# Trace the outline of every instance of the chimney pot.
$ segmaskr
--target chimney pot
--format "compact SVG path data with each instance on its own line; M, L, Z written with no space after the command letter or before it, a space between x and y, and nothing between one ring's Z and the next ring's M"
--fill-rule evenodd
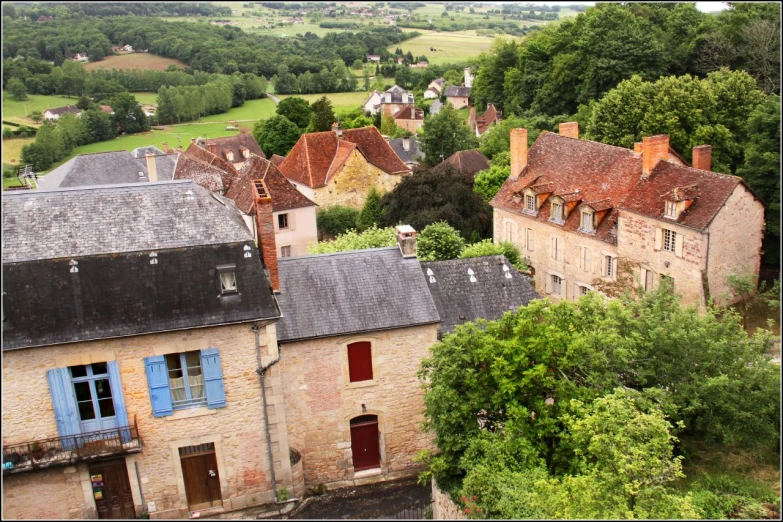
M146 154L145 156L147 169L148 179L151 182L158 182L155 156L152 154Z
M517 178L526 166L528 158L528 129L518 128L510 130L511 173L510 174L512 178Z
M399 246L403 258L409 258L416 257L416 230L408 225L400 225L395 227L397 238L398 248Z
M163 151L164 152L168 153L169 150L167 142L164 142L162 143Z
M692 166L697 169L709 171L711 170L711 156L712 150L711 145L701 145L693 148L693 157Z
M579 138L579 127L578 122L565 122L559 124L559 134L562 136L577 139Z
M409 151L410 149L410 138L408 137L403 137L402 140L403 149L406 151Z
M642 178L647 178L660 161L668 158L669 152L669 135L655 135L657 136L643 137L642 146Z

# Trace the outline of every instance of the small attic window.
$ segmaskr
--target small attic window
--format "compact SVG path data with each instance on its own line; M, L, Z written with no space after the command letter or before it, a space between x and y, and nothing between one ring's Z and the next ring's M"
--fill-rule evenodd
M237 294L236 269L236 264L231 264L229 265L221 265L216 267L220 279L221 295L222 296Z
M559 199L556 199L551 202L550 221L560 224L563 224L565 220L565 217L563 201Z
M242 149L241 152L243 157L245 158L249 158L250 152L249 154L249 149Z
M525 210L530 213L536 213L536 199L535 195L529 194L525 194Z
M665 201L665 217L671 219L677 219L679 213L678 210L678 203L674 201Z
M591 233L595 231L594 220L594 213L590 210L586 209L581 211L580 220L580 231L584 232Z

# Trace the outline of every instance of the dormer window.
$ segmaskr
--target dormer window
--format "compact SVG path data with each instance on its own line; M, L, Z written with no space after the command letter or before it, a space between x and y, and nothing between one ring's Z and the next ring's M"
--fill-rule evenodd
M671 219L677 219L679 213L678 210L678 203L674 201L665 201L665 217Z
M222 265L217 267L217 271L219 276L221 293L220 297L237 294L236 267L235 263L228 265Z
M242 154L244 158L249 158L249 149L242 149Z
M528 212L533 213L537 212L536 211L535 196L530 194L526 194L525 197L525 208Z
M226 157L229 162L233 162L234 160L234 155L232 151L228 151L227 153L226 151Z
M582 210L580 220L580 231L584 232L591 233L595 231L594 222L594 213L589 210Z
M550 221L552 221L559 224L563 224L565 220L565 208L561 199L556 199L551 202Z

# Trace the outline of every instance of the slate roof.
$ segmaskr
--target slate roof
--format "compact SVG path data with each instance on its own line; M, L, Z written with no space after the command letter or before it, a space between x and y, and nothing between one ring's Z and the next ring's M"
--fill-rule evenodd
M434 115L438 114L441 109L443 105L443 104L440 100L436 100L431 104L430 109L430 115Z
M142 156L137 159L130 151L113 151L104 153L83 154L75 157L38 179L39 188L43 190L71 187L135 183L145 182L149 181L146 158ZM166 155L159 151L160 155L155 156L156 170L158 181L165 181L173 179L174 171L177 164L179 155ZM140 171L144 176L139 176Z
M393 117L396 121L398 119L405 120L424 120L424 113L423 109L407 106L401 109L394 114Z
M157 155L164 155L165 153L161 150L156 147L152 146L147 146L141 147L135 149L131 151L131 155L135 158L145 158L148 154Z
M404 150L403 143L404 138L391 139L388 143L400 159L407 164L412 163L418 163L424 160L425 154L420 150L418 142L413 136L409 140L409 150Z
M469 97L471 93L471 87L451 86L447 86L444 93L446 97Z
M202 146L210 150L209 145L214 145L215 149L214 154L228 161L227 152L233 152L233 162L239 162L245 160L242 153L243 149L247 149L251 153L266 159L266 156L251 134L238 134L232 136L217 138L210 138L202 141Z
M443 171L450 167L462 174L473 177L481 170L485 170L490 168L489 160L479 151L475 149L461 151L457 151L432 170Z
M380 133L374 126L355 129L344 129L342 139L338 139L337 134L331 131L303 134L278 168L290 180L315 188L323 187L344 163L354 148L358 149L368 162L389 174L404 174L410 172L409 168L400 160Z
M398 86L396 85L388 89L381 94L381 103L414 103L414 98L412 94Z
M497 320L506 312L528 304L531 300L540 298L530 278L519 272L501 255L430 262L421 262L421 269L424 274L441 319L439 334L451 333L457 325L478 319ZM475 282L471 282L470 269L473 273Z
M142 183L6 193L2 197L3 219L3 262L7 263L131 252L135 252L249 241L253 242L253 236L239 215L231 212L207 191L191 181L170 181L155 183Z
M74 105L67 105L63 107L54 108L50 108L43 112L48 112L54 115L59 115L67 113L81 114L79 113L83 112Z
M647 179L642 179L642 154L635 154L632 150L591 141L575 139L544 131L529 150L527 167L515 178L513 173L490 203L494 207L540 221L549 222L550 208L548 200L542 204L536 217L523 212L523 202L514 202L514 193L520 193L529 186L537 193L547 193L594 206L596 210L608 211L591 237L611 243L616 243L615 224L620 208L651 217L663 219L665 195L676 188L690 187L689 192L695 193L694 185L698 185L698 194L689 208L683 212L677 222L682 225L701 230L707 227L737 185L742 182L740 178L696 169L680 164L677 156L659 162ZM574 209L568 215L563 225L552 225L577 234L585 234L579 230L580 213Z
M239 176L226 193L226 197L232 199L242 211L249 214L253 207L253 191L252 184L253 180L260 179L264 180L272 201L272 212L277 212L317 205L301 193L278 169L272 162L252 154L239 171Z
M417 258L403 258L397 246L383 248L278 259L282 292L278 296L283 318L277 325L278 342L284 342L436 323L441 320Z

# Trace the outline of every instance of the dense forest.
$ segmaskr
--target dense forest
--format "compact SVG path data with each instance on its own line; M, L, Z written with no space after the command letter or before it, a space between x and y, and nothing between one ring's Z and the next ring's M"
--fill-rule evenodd
M176 2L136 3L116 2L52 3L48 3L21 5L4 4L2 10L3 16L14 18L26 16L36 22L39 17L48 16L62 20L82 18L86 16L99 16L103 17L132 15L145 16L231 16L231 8L227 6L218 6L212 3Z

